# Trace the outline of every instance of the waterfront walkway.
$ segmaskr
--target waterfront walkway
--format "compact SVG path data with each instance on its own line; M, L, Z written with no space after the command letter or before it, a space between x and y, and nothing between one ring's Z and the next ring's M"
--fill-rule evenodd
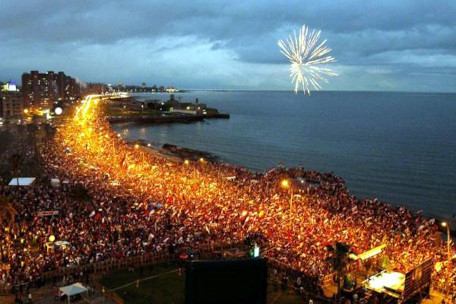
M437 228L426 219L404 208L395 208L375 200L358 200L349 194L342 179L333 175L299 169L276 168L264 174L257 174L229 165L200 162L176 164L143 152L138 148L127 144L112 131L106 121L95 117L95 111L90 109L90 103L86 103L73 123L59 127L55 137L40 152L47 176L69 181L64 191L39 183L32 189L5 188L5 193L14 197L21 219L17 224L18 229L1 231L0 243L9 251L4 258L11 267L7 273L9 282L35 281L47 270L64 271L76 265L91 267L95 261L105 261L162 252L177 246L190 246L197 247L218 242L244 241L253 237L270 247L268 254L272 261L280 261L289 272L294 272L303 277L306 289L318 293L320 280L332 272L327 247L337 242L350 242L354 250L361 252L386 242L385 254L391 258L390 267L403 273L419 264L429 256L444 251L444 247L430 239ZM43 252L50 235L72 244L65 253L68 259L59 251ZM280 181L285 178L292 180L301 178L319 186L282 189ZM59 210L63 216L39 218L34 216L39 210ZM73 194L79 189L86 190L90 199L83 201L74 199ZM35 243L42 256L28 249Z

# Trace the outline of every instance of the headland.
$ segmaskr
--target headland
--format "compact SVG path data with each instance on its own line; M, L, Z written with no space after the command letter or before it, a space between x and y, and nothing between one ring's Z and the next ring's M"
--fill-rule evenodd
M137 100L133 97L128 95L111 98L104 105L103 110L107 118L110 123L124 123L128 122L150 124L177 123L188 123L218 118L225 119L229 119L230 115L226 113L219 113L218 109L208 107L206 104L199 103L198 97L193 103L189 102L183 102L176 100L173 93L168 100L155 100L157 99L142 101Z

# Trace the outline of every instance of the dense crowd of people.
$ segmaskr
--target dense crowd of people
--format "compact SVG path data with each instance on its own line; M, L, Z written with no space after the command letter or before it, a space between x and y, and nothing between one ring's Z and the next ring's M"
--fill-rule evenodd
M240 242L253 235L259 235L267 256L311 278L320 279L332 272L328 248L338 242L349 244L353 252L360 253L385 243L384 255L388 257L388 268L405 273L430 258L440 261L445 259L445 247L439 238L436 223L403 207L397 208L374 199L358 199L349 193L342 179L332 175L296 168L290 169L279 166L264 173L254 173L243 168L221 163L209 163L203 159L194 162L174 161L144 147L129 144L113 131L105 120L97 115L96 106L78 109L73 121L58 126L55 135L39 150L41 162L45 172L44 178L31 187L1 187L0 195L12 197L17 213L15 225L11 227L3 226L0 232L0 256L3 267L0 271L0 281L12 284L39 279L44 272L60 268L153 253L185 246L195 248L204 245L227 244ZM61 184L57 187L48 182L50 178L58 178ZM58 249L55 241L65 241L69 244ZM58 211L56 215L39 215L43 211ZM287 188L282 187L282 179L290 180Z

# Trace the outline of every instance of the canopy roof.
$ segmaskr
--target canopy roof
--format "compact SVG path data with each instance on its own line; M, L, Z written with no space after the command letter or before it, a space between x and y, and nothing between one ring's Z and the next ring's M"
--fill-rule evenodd
M59 288L61 292L69 297L75 295L87 292L87 288L82 285L82 284L78 282L79 283L74 283L74 284L62 287Z
M32 177L19 177L17 178L15 177L10 181L9 186L29 186L33 184L36 178Z
M51 178L51 185L55 187L58 187L60 184L60 180L57 178Z
M386 246L386 244L383 244L379 246L371 249L358 255L352 254L349 255L350 258L354 260L359 260L363 261L380 253Z

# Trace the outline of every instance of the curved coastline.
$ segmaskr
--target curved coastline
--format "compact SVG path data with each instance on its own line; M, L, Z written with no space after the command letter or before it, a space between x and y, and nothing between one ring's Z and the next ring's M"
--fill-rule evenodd
M215 154L209 151L202 151L179 146L171 145L169 146L177 147L187 152L185 154L173 153L168 149L162 148L170 145L165 143L161 148L156 145L158 144L148 146L149 143L145 140L137 138L125 138L125 140L131 144L140 143L144 149L155 155L160 155L163 157L173 158L174 161L182 162L186 159L197 160L204 156L206 156L207 161L212 162L219 162L219 157ZM444 218L440 216L421 209L422 210L412 210L413 213L422 215L429 220L435 219L437 223L450 222L452 240L456 238L456 218ZM409 208L400 203L394 203L382 200L375 197L367 198L369 197L359 197L351 193L358 200L374 200L394 207L395 208ZM253 173L264 173L265 171L257 170L253 171L249 168L245 168L246 169ZM228 162L224 164L236 167L244 168L245 167L240 166ZM298 169L298 167L287 168L293 170ZM333 174L335 173L331 170L329 174ZM167 122L170 123L180 123L177 121L175 122ZM320 172L322 174L328 174L329 173L324 173ZM338 177L343 181L345 182L342 178ZM156 125L152 123L151 126ZM114 122L110 124L116 124Z
M97 261L119 260L126 257L144 255L183 246L197 247L217 244L231 244L255 237L267 251L267 257L315 282L331 274L328 247L337 242L348 242L357 254L387 243L384 254L388 256L391 269L404 273L443 251L443 246L431 239L438 227L420 215L402 207L396 208L376 200L358 200L348 192L342 179L332 174L293 168L278 167L263 173L254 173L244 168L222 163L173 163L159 155L144 152L139 146L128 144L115 133L107 121L99 117L88 101L71 122L60 126L51 140L46 142L40 151L47 176L69 180L68 187L85 187L90 198L82 208L78 202L70 200L60 207L60 199L50 203L59 205L62 217L52 218L55 236L71 243L70 253L82 266ZM75 262L62 259L58 252L49 252L44 259L28 251L24 251L28 264L34 266L32 280L46 270L59 269ZM33 212L47 206L48 201L40 200L36 206L23 206L26 212ZM42 229L49 219L32 221L28 229ZM284 178L305 182L298 184L286 189L281 187ZM22 251L24 245L31 241L32 234L26 234L22 243L12 249ZM21 264L15 264L11 271L16 272L16 280L22 280ZM45 229L40 241L43 249L50 231ZM52 191L51 186L42 184L38 187ZM47 193L39 190L36 195Z
M318 92L308 99L285 92L230 92L216 93L197 91L181 95L184 101L197 98L211 106L232 114L230 121L221 120L187 125L138 126L128 127L131 138L141 138L162 143L169 143L203 151L212 151L221 156L224 161L246 167L256 171L265 171L283 161L290 167L301 166L322 172L334 171L345 179L351 192L361 198L376 198L397 205L404 205L415 211L424 210L431 216L448 219L456 212L452 203L456 201L454 191L456 184L456 163L452 153L456 149L451 130L456 130L454 95L365 92ZM170 95L162 95L156 98L165 100Z

